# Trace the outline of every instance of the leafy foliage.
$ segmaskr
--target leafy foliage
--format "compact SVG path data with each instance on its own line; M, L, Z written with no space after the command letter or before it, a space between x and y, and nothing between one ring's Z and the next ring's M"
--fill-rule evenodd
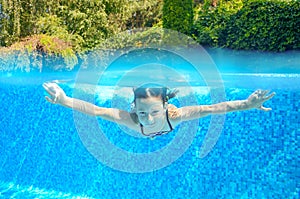
M164 1L163 10L163 27L167 29L171 29L185 34L190 34L193 23L193 1L191 0L166 0Z
M80 55L80 58L84 59L84 52L89 51L98 46L108 38L127 29L138 28L160 24L162 1L158 0L131 1L123 0L0 0L0 28L0 45L9 47L0 49L2 70L6 70L9 64L13 71L16 67L16 57L19 57L21 50L24 59L27 57L29 61L24 61L23 66L17 67L23 70L28 71L33 68L42 68L41 63L44 64L47 57L51 57L56 61L63 58L66 69L71 69L76 64L78 58L74 55ZM23 39L40 44L50 45L51 50L44 46L42 56L44 61L42 62L37 59L41 54L37 48L32 47L33 51L27 51L27 44ZM59 48L52 48L53 45L59 46L63 42L69 46L63 50ZM61 68L61 63L57 63L57 69ZM28 52L33 53L29 60ZM48 38L50 42L45 42ZM33 59L37 63L32 63ZM8 65L7 61L11 59Z
M68 30L67 26L63 23L62 19L58 17L55 15L49 15L47 14L43 17L41 17L37 19L36 26L37 24L36 29L39 34L45 34L56 37L72 45L72 49L76 52L80 52L82 50L82 46L84 42L84 39L79 35L75 33L72 34L68 32Z
M40 71L40 72L48 67L55 67L51 69L60 70L72 70L78 62L78 58L70 45L64 41L56 37L44 35L34 35L36 36L26 38L22 41L15 44L9 47L0 49L0 71L22 71L26 72L35 71Z
M78 59L85 59L86 53L96 49L114 49L119 48L123 50L132 47L146 47L153 44L169 41L167 37L171 35L158 29L162 27L182 33L193 36L200 44L238 49L282 51L292 49L300 49L300 0L294 0L156 0L130 1L126 0L0 0L0 47L0 70L16 69L25 71L46 69L51 60L56 64L55 69L65 68L70 70L78 63ZM182 44L179 36L169 44L173 46ZM136 30L153 27L141 32Z
M243 5L242 0L235 0L229 1L220 2L219 6L215 8L211 6L211 1L207 1L201 6L197 7L197 18L194 25L193 34L197 41L203 45L220 46L221 41L223 38L221 34L226 27L227 26L227 22L233 14L234 15Z
M25 37L36 34L46 34L56 36L69 42L71 41L73 46L79 51L89 50L100 44L105 39L115 34L128 29L153 26L160 23L162 12L162 0L146 0L140 1L116 0L0 0L0 11L1 18L0 25L1 29L0 46L9 46L14 43Z
M225 30L223 30L222 34L227 36L227 40L222 43L224 46L236 49L259 50L284 51L290 49L300 49L300 1L268 1L256 0L247 2L236 14L231 16L228 22Z
M199 8L199 13L198 18L195 24L194 35L197 40L202 44L223 47L227 47L235 49L274 51L282 51L290 49L300 49L300 1L294 0L287 1L273 0L247 0L249 1L233 0L235 1L222 2L217 8L207 7L204 6Z
M119 33L103 42L99 45L97 49L87 54L87 59L83 62L82 67L87 68L104 67L108 66L110 61L120 56L127 55L127 54L135 51L140 52L149 51L153 52L174 49L181 50L190 48L197 45L196 41L189 37L184 34L172 30L154 27L152 28L137 29L130 31L126 31ZM147 59L152 60L156 58L156 53L146 54L146 58L145 54L138 56L138 55L133 59ZM151 49L157 49L152 51ZM130 60L133 62L135 60Z

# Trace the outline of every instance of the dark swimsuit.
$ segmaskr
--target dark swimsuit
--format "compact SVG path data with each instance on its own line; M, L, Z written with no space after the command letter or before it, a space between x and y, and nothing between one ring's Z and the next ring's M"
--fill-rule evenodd
M168 131L162 131L148 134L146 134L144 132L143 126L140 122L141 133L145 136L153 138L153 137L165 134L170 132L173 131L173 128L169 120L168 113L168 108L166 111L166 119L168 123L170 130Z

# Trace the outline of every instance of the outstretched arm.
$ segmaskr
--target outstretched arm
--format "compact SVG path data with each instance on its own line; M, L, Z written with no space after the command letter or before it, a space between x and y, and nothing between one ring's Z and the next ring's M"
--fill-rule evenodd
M207 116L213 114L220 114L230 112L246 110L252 109L254 108L265 111L270 111L271 109L272 108L267 108L263 106L263 103L268 100L272 98L275 94L276 93L271 93L271 94L267 96L268 92L270 91L262 90L258 90L253 93L245 100L241 100L229 101L211 105L197 106L189 106L183 107L179 109L180 116L181 121L183 121L195 119Z
M128 112L117 109L100 107L88 102L78 99L72 98L67 96L63 90L55 83L44 83L43 86L49 95L45 97L47 101L54 104L58 104L78 111L92 116L98 116L106 120L112 121L121 124L127 125L132 125L134 121L132 121L129 113Z

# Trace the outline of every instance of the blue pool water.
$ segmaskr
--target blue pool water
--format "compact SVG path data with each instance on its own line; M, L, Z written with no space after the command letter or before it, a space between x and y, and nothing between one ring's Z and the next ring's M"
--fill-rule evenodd
M199 158L199 151L210 125L211 117L203 118L197 123L199 127L191 144L179 158L165 167L148 172L127 172L118 170L98 160L86 147L76 125L72 110L47 103L44 98L45 93L42 87L43 82L56 79L68 79L72 81L61 83L62 87L68 95L72 96L74 89L80 90L76 95L83 99L94 94L89 92L89 77L94 72L88 71L77 85L81 85L82 91L74 85L74 79L78 78L78 72L42 73L0 73L0 100L2 104L0 114L0 198L299 198L300 188L300 154L299 150L300 132L299 116L300 106L300 52L275 53L240 52L218 49L207 49L217 66L223 81L227 100L244 99L256 89L269 89L276 92L276 96L264 105L273 109L270 113L256 110L230 113L226 115L221 135L213 149L204 158ZM176 135L176 131L153 140L145 139L129 134L120 126L98 119L99 124L109 141L120 148L133 153L150 153L168 144ZM124 72L112 67L110 71L103 75L103 79L99 81L100 89L95 98L95 104L102 106L111 106L116 102L111 99L113 86ZM189 78L190 85L195 92L196 99L199 104L211 104L211 97L205 87L203 80L195 76L195 72L183 65L176 69ZM124 97L116 98L125 104L130 102L130 97ZM150 74L139 73L140 80L146 78ZM180 105L179 99L174 99L173 104ZM183 93L180 97L187 99L188 95ZM174 85L184 89L180 82ZM127 83L130 87L133 82L124 82ZM188 127L182 126L189 133ZM116 106L122 106L118 102Z

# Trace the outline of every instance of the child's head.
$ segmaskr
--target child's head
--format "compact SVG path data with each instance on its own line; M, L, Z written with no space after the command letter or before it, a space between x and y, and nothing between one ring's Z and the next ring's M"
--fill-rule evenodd
M170 90L166 87L164 87L156 85L147 84L145 85L144 85L135 89L134 90L134 98L133 103L136 104L136 99L144 98L142 99L151 98L160 98L164 105L170 99L174 97L175 97L178 92L178 90Z
M164 124L166 112L167 104L168 100L176 96L178 92L177 90L171 91L165 87L149 85L144 85L135 89L134 90L134 102L133 100L134 111L137 115L140 123L144 126L159 131Z

